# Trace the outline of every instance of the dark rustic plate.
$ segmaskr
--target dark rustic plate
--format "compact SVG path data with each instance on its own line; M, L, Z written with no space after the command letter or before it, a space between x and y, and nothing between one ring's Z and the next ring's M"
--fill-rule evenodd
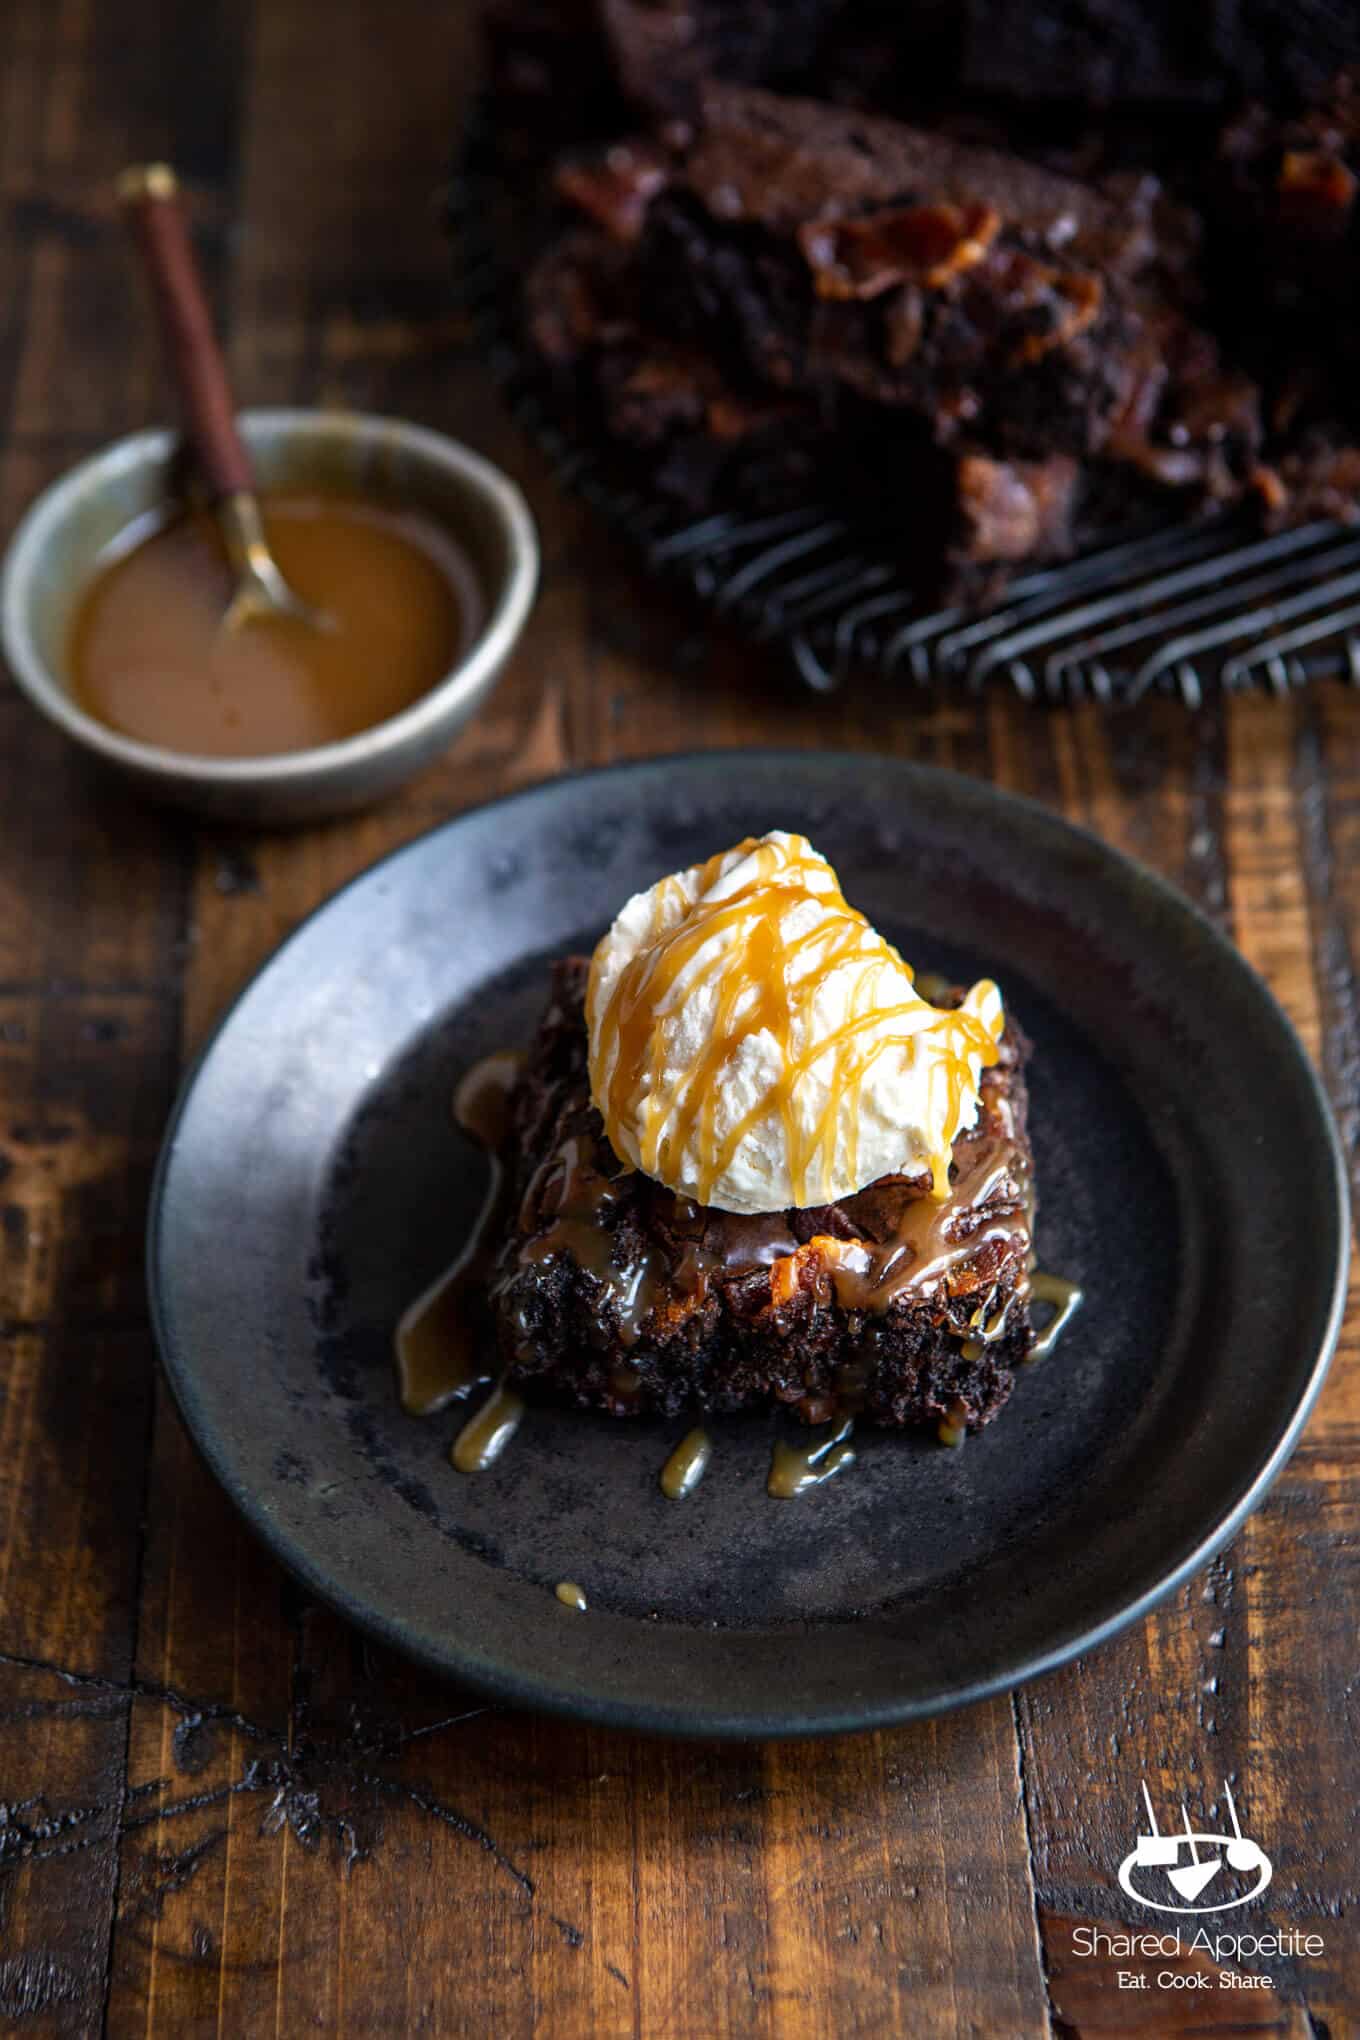
M1337 1333L1348 1248L1347 1198L1338 1145L1317 1080L1284 1016L1235 951L1176 894L1081 831L986 784L901 762L804 754L713 753L562 779L456 819L381 863L323 907L280 950L235 1004L191 1076L163 1149L150 1226L150 1287L163 1360L182 1411L209 1464L266 1544L312 1589L359 1623L428 1664L512 1700L656 1731L772 1736L859 1727L926 1713L1014 1684L1111 1635L1208 1559L1279 1473L1312 1404ZM678 1428L536 1411L492 1471L465 1478L446 1459L459 1412L413 1421L398 1408L389 1353L393 1322L459 1247L481 1199L485 1164L449 1122L451 1085L474 1057L529 1035L552 956L590 945L625 896L657 876L774 825L803 831L838 864L847 893L921 968L996 975L1036 1045L1032 1082L1041 1262L1082 1282L1088 1305L1050 1361L1024 1374L1002 1419L958 1452L925 1437L871 1434L849 1474L792 1504L769 1500L763 1484L776 1417L720 1421L709 1477L685 1503L664 1500L656 1474ZM585 1616L554 1600L562 1579L589 1593Z

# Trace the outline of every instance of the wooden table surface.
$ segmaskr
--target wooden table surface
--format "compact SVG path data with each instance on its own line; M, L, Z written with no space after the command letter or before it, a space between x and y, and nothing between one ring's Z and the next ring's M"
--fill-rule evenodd
M1337 2037L1360 2024L1357 1814L1360 1358L1352 1325L1305 1439L1267 1504L1207 1572L1119 1641L1022 1691L934 1723L814 1745L671 1746L489 1709L392 1659L303 1597L249 1540L189 1447L155 1371L140 1264L150 1170L184 1063L249 972L312 905L380 854L471 802L568 767L668 748L766 741L885 750L959 767L1037 796L1164 872L1227 929L1281 997L1319 1063L1352 1156L1360 1127L1360 697L1335 687L1189 714L1164 702L1124 717L1027 711L1006 696L927 709L869 689L824 702L653 591L581 510L560 500L499 404L450 300L435 203L476 52L468 9L403 0L6 1L0 12L0 516L6 528L39 486L104 440L165 414L155 355L108 196L125 161L164 153L183 168L242 401L352 404L410 415L468 439L524 481L544 533L544 589L523 646L489 709L440 765L373 816L283 837L236 837L133 806L0 684L0 2017L34 2033L344 2032L649 2036L1258 2032ZM1161 1804L1212 1798L1227 1775L1276 1864L1271 1900L1248 1924L1319 1934L1324 1952L1251 1962L1277 1989L1227 1989L1200 1953L1154 1962L1081 1955L1076 1923L1147 1925L1114 1885L1146 1776ZM1119 1988L1119 1970L1207 1975L1210 1989Z

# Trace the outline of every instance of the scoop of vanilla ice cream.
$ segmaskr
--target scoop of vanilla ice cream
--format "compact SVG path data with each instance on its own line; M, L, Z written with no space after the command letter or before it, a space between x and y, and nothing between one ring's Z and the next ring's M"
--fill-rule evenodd
M952 1142L976 1120L981 1070L994 1061L1005 1021L1000 993L988 979L972 987L959 1011L938 1010L918 994L903 958L843 898L834 869L800 836L775 831L666 878L628 901L593 954L587 998L591 1091L619 1158L701 1204L748 1215L837 1201L888 1174L933 1171L937 1195L946 1193Z

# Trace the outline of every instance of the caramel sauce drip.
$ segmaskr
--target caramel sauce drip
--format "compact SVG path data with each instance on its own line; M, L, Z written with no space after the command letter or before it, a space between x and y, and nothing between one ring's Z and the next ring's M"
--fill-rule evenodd
M685 1196L674 1198L673 1230L681 1242L679 1256L672 1264L672 1277L680 1293L702 1299L713 1276L773 1268L798 1250L798 1240L789 1225L786 1213L744 1214L707 1212Z
M961 1448L967 1441L968 1407L961 1399L955 1399L944 1416L939 1421L937 1432L939 1443L953 1449Z
M509 1099L523 1062L520 1056L507 1053L487 1057L468 1071L454 1094L454 1123L490 1155L491 1179L484 1205L465 1247L453 1264L404 1313L395 1332L395 1349L400 1400L408 1415L428 1415L490 1376L484 1358L491 1345L485 1292L507 1210L507 1185L499 1154L507 1136Z
M564 1606L578 1612L585 1612L589 1605L584 1591L577 1583L564 1581L557 1584L555 1591L556 1599Z
M1036 1270L1030 1278L1030 1293L1035 1301L1051 1304L1056 1312L1048 1325L1035 1339L1028 1357L1032 1363L1046 1359L1055 1347L1063 1331L1084 1302L1084 1293L1078 1285L1065 1278Z
M755 1123L774 1113L782 1124L796 1207L832 1200L836 1157L843 1152L849 1180L858 1181L859 1095L875 1061L890 1050L915 1056L918 1036L928 1028L946 1044L938 1070L946 1088L943 1144L932 1160L935 1195L946 1196L951 1149L972 1089L971 1054L988 1066L997 1060L998 1048L982 1021L963 1011L943 1012L916 998L880 1006L874 992L886 968L912 979L910 968L835 886L819 891L810 881L830 874L804 837L793 836L786 845L748 838L736 849L756 862L753 877L732 895L688 906L674 877L660 886L654 934L628 961L602 1011L598 1011L598 961L593 963L587 1007L594 1041L592 1073L600 1072L595 1100L616 1153L630 1152L622 1129L642 1123L640 1167L662 1183L674 1182L683 1153L692 1147L701 1158L697 1197L705 1205ZM689 999L716 984L716 1007L707 1043L667 1100L643 1089L648 1068L664 1063L662 1031L677 998ZM783 1052L780 1079L743 1117L720 1134L717 1116L729 1064L745 1039L770 1034ZM847 1021L826 1036L813 1033L813 1000L824 977L847 967L857 970ZM828 1054L833 1059L826 1105L810 1126L796 1109L799 1082ZM785 931L790 915L810 902L818 909L815 926L793 937ZM718 881L723 856L705 863L697 879L701 896ZM665 934L660 925L678 907L681 915Z
M839 1207L859 1229L851 1240L818 1233L801 1245L784 1213L751 1215L706 1211L688 1198L674 1197L671 1227L676 1243L668 1255L659 1245L621 1254L620 1233L609 1224L627 1178L604 1174L598 1144L587 1134L573 1133L539 1166L526 1191L519 1217L524 1261L541 1261L566 1251L596 1276L617 1311L621 1335L631 1345L642 1335L655 1294L672 1288L693 1305L702 1302L711 1280L767 1270L774 1304L791 1302L807 1270L831 1287L841 1308L870 1316L884 1312L907 1290L931 1293L947 1283L953 1269L992 1242L1009 1258L1016 1237L1027 1243L1031 1217L1025 1159L1004 1100L995 1108L997 1131L963 1143L956 1179L943 1202L929 1196L884 1199L874 1185ZM1003 1309L988 1299L972 1335L983 1343L1003 1337L1009 1312L1028 1292L1027 1278ZM613 1384L622 1401L632 1400L638 1384L630 1369ZM894 1212L891 1228L879 1237L884 1207Z
M690 1495L699 1484L708 1468L713 1450L711 1436L701 1427L696 1427L689 1432L667 1459L660 1476L660 1487L668 1499L681 1500Z
M504 1051L487 1055L468 1070L455 1088L453 1102L454 1124L489 1153L498 1154L505 1144L510 1130L510 1100L523 1068L524 1055L517 1051Z
M622 1268L616 1265L614 1236L607 1222L620 1197L617 1180L606 1173L597 1142L586 1133L569 1135L535 1172L526 1190L519 1215L519 1230L529 1236L519 1255L523 1262L544 1261L559 1253L569 1254L600 1282L616 1309L620 1334L626 1344L634 1343L652 1306L658 1273L651 1253L642 1253Z
M902 1202L885 1237L859 1236L848 1240L820 1234L772 1270L772 1289L776 1302L794 1293L803 1261L813 1261L843 1309L870 1315L886 1311L905 1291L932 1294L947 1284L953 1269L994 1243L1008 1260L1017 1241L1028 1242L1031 1220L1025 1153L1016 1139L1008 1107L1002 1106L999 1131L966 1145L959 1173L944 1201L922 1196ZM1029 1292L1027 1276L1000 1312L990 1314L990 1298L974 1315L973 1338L984 1344L1004 1336L1008 1313ZM842 1207L851 1218L874 1197L873 1187Z
M829 1437L803 1446L796 1446L780 1439L774 1447L767 1483L767 1494L776 1499L792 1499L830 1479L854 1463L856 1454L849 1441L853 1430L853 1416L847 1416Z
M524 1413L524 1405L521 1398L503 1386L498 1386L486 1402L460 1431L452 1447L450 1457L455 1468L464 1473L482 1472L493 1464L515 1433Z
M461 1258L409 1307L398 1324L395 1339L399 1395L403 1409L411 1416L430 1415L490 1376L481 1356L486 1347L476 1332L484 1315L490 1230L485 1213Z

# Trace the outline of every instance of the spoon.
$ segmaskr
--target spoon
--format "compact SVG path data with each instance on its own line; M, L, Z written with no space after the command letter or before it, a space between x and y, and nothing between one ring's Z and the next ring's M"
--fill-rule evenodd
M299 597L284 579L270 551L264 531L252 465L237 428L229 383L189 235L175 171L164 163L129 167L118 179L117 194L131 223L152 289L168 363L180 395L186 432L208 490L236 585L220 627L228 633L261 619L286 616L314 628L334 628L332 619Z

